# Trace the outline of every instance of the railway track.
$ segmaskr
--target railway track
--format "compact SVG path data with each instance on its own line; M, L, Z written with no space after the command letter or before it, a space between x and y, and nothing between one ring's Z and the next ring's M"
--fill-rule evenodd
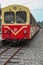
M0 50L0 55L6 51L12 47L2 47Z
M11 48L6 49L1 52L0 53L1 54L0 57L0 63L1 65L5 65L9 64L10 60L22 49L22 47L16 48L11 47Z

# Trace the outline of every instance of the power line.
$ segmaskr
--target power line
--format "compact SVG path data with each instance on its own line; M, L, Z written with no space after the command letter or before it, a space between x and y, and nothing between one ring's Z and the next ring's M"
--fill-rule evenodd
M43 11L43 9L32 9L34 10L30 10L33 11Z

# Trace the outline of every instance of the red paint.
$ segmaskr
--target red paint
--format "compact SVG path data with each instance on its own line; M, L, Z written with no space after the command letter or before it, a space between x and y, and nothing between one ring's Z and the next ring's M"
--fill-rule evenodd
M7 39L7 38L11 39L16 38L16 39L20 39L20 40L24 38L29 39L30 35L29 37L30 33L30 25L2 25L2 39ZM4 26L8 26L10 29L14 31L14 28L18 28L17 29L16 33L22 26L27 26L27 28L23 28L17 35L14 35L11 31L9 32L8 33L9 29L5 28L4 27ZM27 29L27 33L25 34L23 33L25 29L26 31ZM7 31L7 33L4 33L4 31Z

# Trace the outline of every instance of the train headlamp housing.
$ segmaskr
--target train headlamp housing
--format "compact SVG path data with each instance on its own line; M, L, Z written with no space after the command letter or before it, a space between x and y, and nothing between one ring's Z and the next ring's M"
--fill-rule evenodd
M17 9L16 4L13 9L16 10Z
M17 28L14 28L14 32L17 32Z
M7 32L7 30L4 30L5 35Z
M27 30L23 30L25 31L22 33L27 34Z

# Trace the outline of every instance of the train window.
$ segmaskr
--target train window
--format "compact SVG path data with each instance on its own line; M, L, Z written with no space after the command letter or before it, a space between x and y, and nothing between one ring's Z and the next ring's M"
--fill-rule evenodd
M12 24L13 24L15 19L13 18L15 18L14 15L15 17L14 12L5 12L4 15L4 19L5 23Z
M31 13L30 15L30 23L33 27L34 26L36 22L33 16L32 15Z
M16 22L19 23L26 23L27 15L26 17L26 12L24 11L19 11L17 12L16 13Z

